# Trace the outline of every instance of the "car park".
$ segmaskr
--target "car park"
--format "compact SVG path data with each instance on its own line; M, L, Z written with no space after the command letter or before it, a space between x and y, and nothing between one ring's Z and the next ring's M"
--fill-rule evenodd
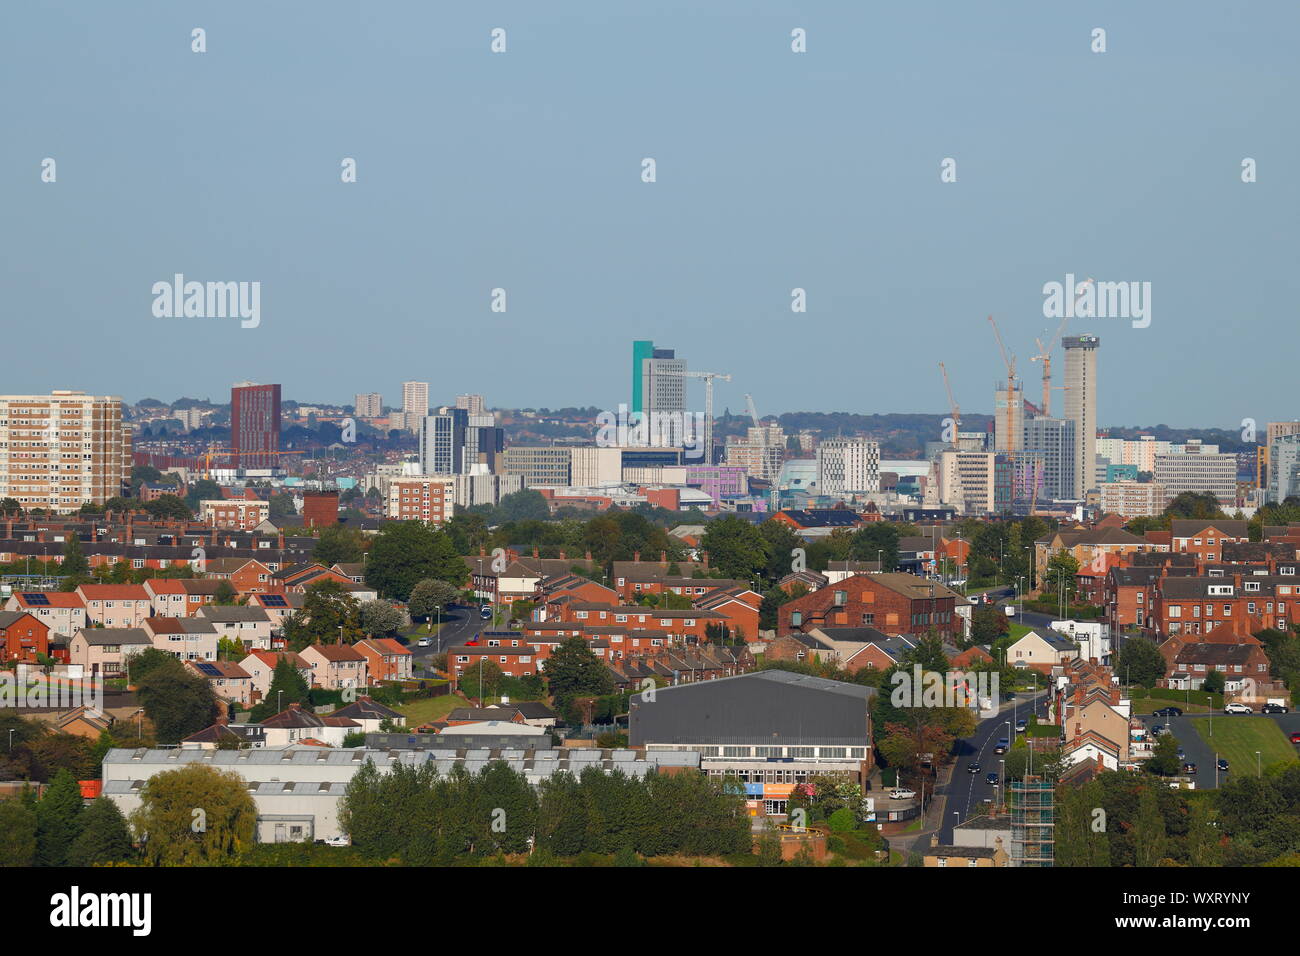
M891 799L899 800L912 799L916 797L916 792L906 788L898 787L891 790L889 795Z
M1238 702L1232 702L1224 706L1224 712L1226 715L1243 714L1248 715L1253 713L1252 708L1248 705Z

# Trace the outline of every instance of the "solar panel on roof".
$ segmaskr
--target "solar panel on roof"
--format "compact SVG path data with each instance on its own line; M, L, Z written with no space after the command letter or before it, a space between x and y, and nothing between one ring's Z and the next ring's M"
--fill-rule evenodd
M23 597L24 601L30 605L37 606L49 606L49 600L46 594L38 592L24 592Z
M268 607L287 607L285 599L282 595L264 595L261 602Z
M220 670L215 667L212 663L206 662L198 662L196 665L197 669L205 676L210 677L218 677L222 676Z

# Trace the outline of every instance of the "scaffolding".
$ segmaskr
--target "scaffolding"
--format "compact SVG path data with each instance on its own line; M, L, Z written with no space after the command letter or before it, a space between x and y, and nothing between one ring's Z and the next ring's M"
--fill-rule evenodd
M1011 865L1017 867L1050 867L1054 865L1054 833L1055 813L1053 784L1039 776L1026 775L1023 780L1010 782L1009 793L1011 812L1012 860Z

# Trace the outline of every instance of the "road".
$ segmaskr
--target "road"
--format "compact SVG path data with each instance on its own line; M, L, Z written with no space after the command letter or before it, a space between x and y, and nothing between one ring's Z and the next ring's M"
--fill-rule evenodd
M940 843L951 843L954 824L982 811L984 800L1000 796L1000 790L986 781L988 772L997 772L1002 779L1003 768L999 761L1006 758L994 753L998 738L1011 738L1016 719L1027 719L1033 713L1043 716L1042 708L1046 691L1027 691L1016 694L1016 699L1002 705L997 716L982 720L973 736L960 739L954 744L953 772L949 783L938 788L937 795L945 796L944 815L939 831ZM975 762L981 767L978 773L969 773L966 767Z
M449 647L463 643L490 625L481 619L478 606L453 605L444 609L442 616L442 627L436 634L432 635L433 641L429 647L419 647L416 643L422 635L416 632L408 636L414 664L420 668L427 668L429 659Z

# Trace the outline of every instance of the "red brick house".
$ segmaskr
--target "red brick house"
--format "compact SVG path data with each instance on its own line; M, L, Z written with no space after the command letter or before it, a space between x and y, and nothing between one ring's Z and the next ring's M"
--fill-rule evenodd
M923 635L933 629L942 636L955 638L963 634L964 624L956 609L967 603L965 598L941 584L908 574L890 573L870 575L857 575L790 601L779 609L777 633L784 634L793 631L807 632L819 627L872 627L891 635Z
M38 655L50 656L49 645L49 626L30 613L19 611L0 611L0 647L3 651L5 661L18 661L35 663Z

